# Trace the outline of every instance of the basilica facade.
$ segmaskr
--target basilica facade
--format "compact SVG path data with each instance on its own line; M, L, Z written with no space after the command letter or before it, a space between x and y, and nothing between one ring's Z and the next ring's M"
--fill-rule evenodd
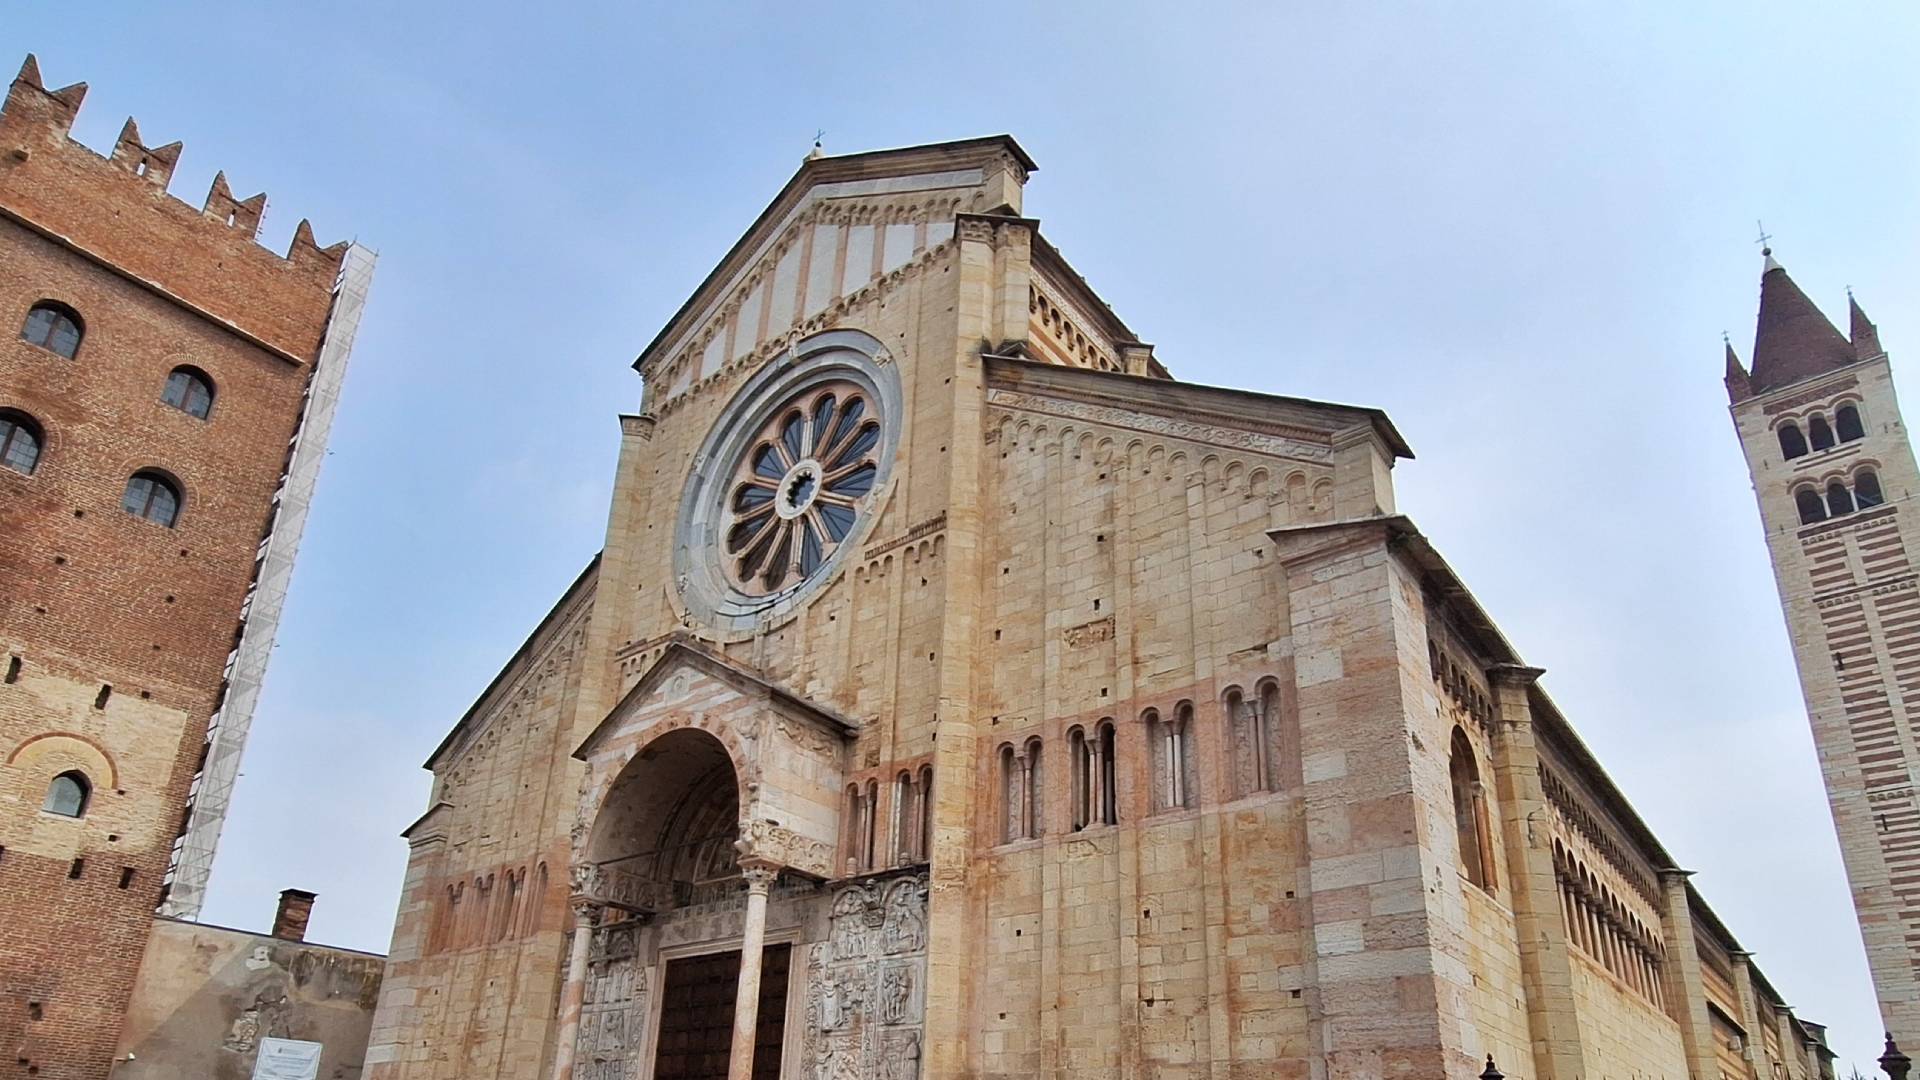
M1394 499L1393 466L1412 452L1381 411L1178 382L1020 211L1033 161L1000 137L807 161L636 361L645 396L627 416L604 546L433 755L431 806L405 833L412 852L365 1074L376 1080L775 1078L1463 1078L1497 1064L1526 1078L1816 1078L1828 1067L1819 1027L1795 1016L1598 765L1523 659Z

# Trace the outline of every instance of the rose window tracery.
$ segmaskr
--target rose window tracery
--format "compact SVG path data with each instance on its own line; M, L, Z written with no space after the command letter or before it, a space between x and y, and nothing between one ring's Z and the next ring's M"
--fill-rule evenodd
M771 417L736 467L728 507L731 516L725 542L729 583L749 595L769 594L814 575L851 533L879 472L874 453L881 439L881 425L865 394L851 383L837 382L808 389Z
M877 338L846 327L804 338L749 377L723 409L692 458L675 528L674 581L687 618L727 638L758 633L798 613L867 544L889 496L902 441L904 414L899 369Z

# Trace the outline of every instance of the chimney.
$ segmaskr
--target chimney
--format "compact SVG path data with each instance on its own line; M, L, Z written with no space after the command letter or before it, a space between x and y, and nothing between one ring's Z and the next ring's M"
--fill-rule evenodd
M270 936L291 941L304 941L313 905L317 894L299 889L290 889L282 891Z

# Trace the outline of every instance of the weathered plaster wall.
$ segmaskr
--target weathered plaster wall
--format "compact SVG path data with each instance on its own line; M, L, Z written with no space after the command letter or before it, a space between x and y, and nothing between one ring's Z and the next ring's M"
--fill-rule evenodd
M252 1076L261 1038L277 1038L316 1042L323 1046L319 1077L325 1080L360 1078L373 1011L380 991L384 957L184 921L160 919L155 922L129 1006L112 1080L245 1080Z

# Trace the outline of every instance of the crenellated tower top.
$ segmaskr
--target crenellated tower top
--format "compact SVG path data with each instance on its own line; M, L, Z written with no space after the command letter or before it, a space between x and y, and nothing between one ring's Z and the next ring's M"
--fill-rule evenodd
M29 229L195 309L295 361L309 361L317 349L330 306L330 293L350 243L319 247L309 222L301 220L284 255L276 254L256 242L267 205L266 193L236 199L224 172L217 173L199 209L167 192L184 146L179 141L149 146L134 118L127 119L110 152L104 156L72 138L71 131L88 89L84 81L48 90L37 58L29 53L0 108L0 219Z

